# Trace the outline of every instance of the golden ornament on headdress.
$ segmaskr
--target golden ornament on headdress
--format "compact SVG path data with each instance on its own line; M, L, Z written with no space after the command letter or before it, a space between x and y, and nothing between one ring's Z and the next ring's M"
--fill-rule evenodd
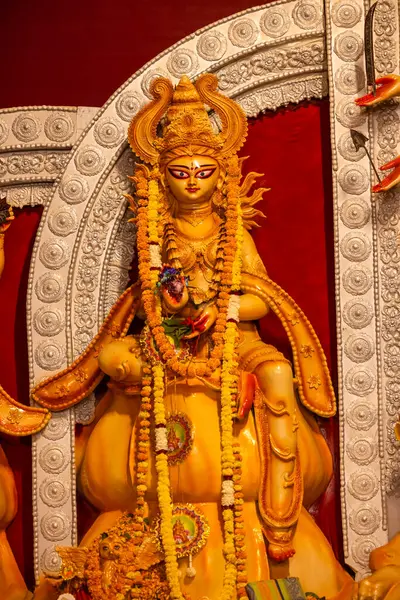
M174 90L171 82L164 78L157 78L152 84L150 90L154 100L147 105L133 118L128 131L128 140L133 151L145 162L155 164L162 154L181 148L190 153L192 144L203 147L213 154L225 158L233 155L243 146L247 133L247 123L245 114L238 104L217 92L217 76L210 74L203 74L194 85L187 76L183 76ZM214 134L205 104L215 111L220 119L222 128L221 133ZM157 136L157 126L165 114L162 138Z

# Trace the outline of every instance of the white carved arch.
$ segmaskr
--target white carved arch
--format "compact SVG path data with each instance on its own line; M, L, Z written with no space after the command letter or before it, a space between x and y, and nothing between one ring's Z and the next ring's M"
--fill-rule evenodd
M67 143L56 139L57 151L66 153L67 165L47 180L36 178L34 168L28 167L26 181L1 174L11 152L31 157L39 149L51 150L44 125L49 118L49 108L21 109L37 127L38 135L29 142L30 127L19 131L13 111L0 111L0 185L10 198L18 196L18 186L31 190L30 203L37 185L46 188L45 208L33 252L27 300L31 384L67 365L95 334L110 305L125 286L135 233L127 221L123 194L130 190L126 176L132 172L133 157L125 141L128 122L148 97L151 78L165 74L176 82L183 73L194 78L206 70L218 73L221 90L240 102L249 116L293 102L326 95L328 77L330 86L334 192L338 332L339 392L341 425L342 511L346 560L362 575L368 568L368 551L388 539L387 504L393 507L385 492L395 490L398 447L390 432L398 402L398 376L392 373L390 359L397 346L383 313L393 307L386 265L395 271L397 258L388 251L390 235L397 231L400 210L398 194L393 193L384 204L371 204L371 173L365 156L355 153L349 141L349 129L354 126L370 136L370 149L382 163L388 155L398 153L399 137L395 130L399 121L397 106L379 110L368 117L353 105L353 97L364 92L362 23L369 5L361 0L325 0L326 32L323 0L281 0L228 17L185 38L139 70L97 111L79 138L77 126ZM76 519L73 426L76 418L81 422L90 417L90 401L76 410L54 415L45 431L36 437L33 446L34 481L33 500L35 527L35 571L57 572L60 562L54 546L76 544ZM383 0L377 11L376 42L379 72L394 71L398 64L398 21L396 0Z

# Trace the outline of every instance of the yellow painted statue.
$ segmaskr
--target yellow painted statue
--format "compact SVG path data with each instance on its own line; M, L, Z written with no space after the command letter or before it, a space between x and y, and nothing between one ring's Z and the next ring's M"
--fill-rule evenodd
M37 386L32 396L42 406L58 411L74 405L94 390L104 375L109 375L108 390L97 406L95 422L85 428L77 443L78 484L82 494L101 512L77 548L59 548L63 561L63 590L85 589L92 600L138 598L228 600L246 597L246 584L278 578L298 577L303 589L330 600L349 598L353 582L338 564L328 543L307 510L326 488L332 474L332 459L314 416L331 417L335 412L335 400L324 354L310 323L291 297L269 278L249 232L258 212L254 206L265 190L250 191L257 175L251 173L242 181L239 152L247 135L247 121L240 106L217 92L217 77L205 73L193 84L184 76L175 89L169 79L156 79L150 88L154 99L135 116L127 133L131 147L138 159L134 176L135 192L129 200L137 227L138 283L127 290L114 306L98 334L84 353L66 370ZM260 339L255 322L272 309L280 319L292 344L295 375L283 355ZM221 131L215 132L205 106L217 113ZM135 315L142 323L134 336L129 329Z

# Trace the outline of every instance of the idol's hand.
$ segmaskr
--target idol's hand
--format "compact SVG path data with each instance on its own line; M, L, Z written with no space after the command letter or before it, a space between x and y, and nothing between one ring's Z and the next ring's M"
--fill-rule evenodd
M352 600L384 600L391 589L400 579L400 567L391 565L380 569L370 576L355 584L354 583Z
M373 106L396 96L400 96L400 76L398 75L392 74L376 79L377 88L374 96L372 93L363 96L355 100L355 103L359 106Z
M389 190L395 186L400 183L400 155L393 160L380 167L380 170L385 171L390 169L394 170L388 175L379 183L375 185L372 189L373 192L384 192Z
M167 286L161 286L161 296L163 300L165 307L169 313L176 313L182 310L186 305L189 299L188 293L186 284L182 288L181 296L178 301L178 296L171 293Z
M205 308L197 317L191 324L193 328L193 332L185 336L182 338L187 340L192 339L196 337L210 329L215 322L217 318L218 314L218 309L214 303L212 303Z

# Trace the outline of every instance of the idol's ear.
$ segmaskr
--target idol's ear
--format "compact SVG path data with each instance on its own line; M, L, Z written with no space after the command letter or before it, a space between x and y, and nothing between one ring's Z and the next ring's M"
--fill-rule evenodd
M201 100L216 112L220 118L222 126L222 131L220 135L223 139L224 144L221 153L226 158L237 153L243 145L247 135L247 121L246 116L242 108L235 102L217 91L218 79L214 74L207 73L200 76L196 82L195 85Z
M115 303L97 335L92 341L82 355L77 358L70 366L56 375L45 380L37 385L32 392L32 399L39 404L53 411L60 411L75 405L90 394L97 386L105 374L100 369L98 361L98 355L102 348L118 337L124 337L127 333L140 302L140 287L136 284L126 290Z
M173 86L170 80L161 77L154 80L149 88L154 100L142 108L132 120L128 130L128 139L130 146L134 153L142 159L146 163L155 164L159 157L159 152L155 147L154 143L157 137L157 126L168 107L171 102L173 91Z

